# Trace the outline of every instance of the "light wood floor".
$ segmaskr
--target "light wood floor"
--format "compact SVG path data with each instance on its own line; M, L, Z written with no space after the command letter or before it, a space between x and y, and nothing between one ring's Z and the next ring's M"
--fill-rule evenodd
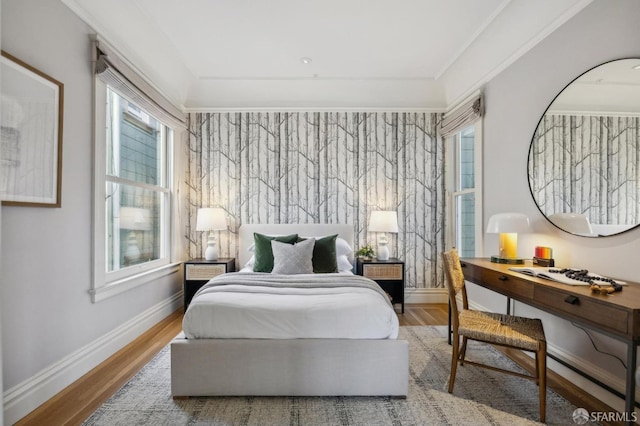
M91 415L96 409L132 377L181 331L182 310L178 310L131 343L18 422L17 425L78 425ZM447 304L413 304L405 306L405 314L398 314L401 326L430 325L446 325L448 320ZM609 412L613 410L584 392L550 370L548 376L548 386L577 406L585 408L589 411L600 411ZM535 368L531 359L518 350L502 351L528 370Z

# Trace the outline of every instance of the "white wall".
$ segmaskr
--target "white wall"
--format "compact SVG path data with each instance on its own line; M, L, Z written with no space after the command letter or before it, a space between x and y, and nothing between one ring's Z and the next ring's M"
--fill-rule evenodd
M5 422L11 424L105 358L180 305L181 278L178 273L95 304L90 301L92 234L92 103L89 28L59 1L41 0L2 0L2 48L17 57L64 83L63 167L62 176L62 207L58 209L3 206L1 219L2 235L1 283L0 287L2 324L2 356L5 398Z
M640 250L640 229L622 235L596 239L572 236L557 229L544 219L533 202L527 181L527 159L530 142L538 121L553 98L573 79L587 69L606 61L627 57L640 57L640 30L638 26L640 3L636 0L620 0L615 2L596 0L512 65L488 83L485 88L486 112L484 123L484 225L492 214L507 211L524 212L532 221L535 234L520 236L519 255L531 258L534 245L552 246L557 264L575 267L584 267L597 273L639 282L637 254ZM566 352L565 356L573 361L582 363L594 373L603 375L614 374L620 385L624 373L622 367L615 359L596 353L582 331L567 322L517 303L515 313L523 315L542 316L550 345ZM504 300L489 293L473 289L469 291L474 302L496 309L504 309ZM598 335L596 341L600 347L626 359L626 347L610 338ZM496 253L497 236L487 234L485 242L485 255ZM616 407L622 408L618 399Z

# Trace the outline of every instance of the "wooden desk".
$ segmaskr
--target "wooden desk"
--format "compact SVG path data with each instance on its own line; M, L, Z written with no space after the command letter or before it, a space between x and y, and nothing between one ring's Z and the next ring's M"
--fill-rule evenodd
M640 284L631 282L620 292L609 295L593 294L587 286L573 286L529 276L508 270L511 265L493 263L484 258L467 258L461 259L465 280L555 315L615 338L627 344L625 410L629 420L634 418L633 414L635 403L635 369L637 358L637 346L640 342Z

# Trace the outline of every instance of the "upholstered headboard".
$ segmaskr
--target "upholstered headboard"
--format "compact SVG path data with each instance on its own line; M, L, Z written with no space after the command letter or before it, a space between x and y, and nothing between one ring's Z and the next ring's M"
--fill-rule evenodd
M353 225L349 224L246 224L239 227L239 248L237 268L242 268L250 258L252 254L248 250L254 240L253 234L256 232L267 235L285 235L297 233L299 235L305 237L316 237L336 234L347 242L352 247L354 247L354 230Z

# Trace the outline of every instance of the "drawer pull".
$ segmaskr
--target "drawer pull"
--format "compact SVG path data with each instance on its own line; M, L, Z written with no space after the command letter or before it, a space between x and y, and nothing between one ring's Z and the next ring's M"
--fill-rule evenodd
M574 305L579 305L579 298L575 296L571 295L565 298L565 302Z
M505 275L501 275L498 279L501 281L507 281L508 279L509 278Z

